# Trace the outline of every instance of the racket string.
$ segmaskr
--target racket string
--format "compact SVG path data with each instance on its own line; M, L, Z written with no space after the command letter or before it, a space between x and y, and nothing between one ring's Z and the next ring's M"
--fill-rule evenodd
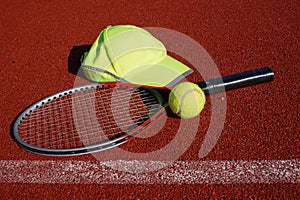
M69 94L46 103L46 104L35 110L26 118L22 122L19 127L19 135L27 143L43 148L59 149L68 148L74 148L81 147L113 139L131 131L150 118L160 107L157 98L147 91L138 89L100 88L82 91L75 93Z

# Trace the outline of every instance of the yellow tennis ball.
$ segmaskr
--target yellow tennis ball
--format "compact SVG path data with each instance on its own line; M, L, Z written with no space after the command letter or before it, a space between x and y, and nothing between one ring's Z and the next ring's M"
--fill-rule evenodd
M170 107L172 111L173 112L182 118L187 119L192 118L196 116L201 112L204 107L205 103L205 95L201 88L197 85L193 83L188 82L184 82L175 86L171 91L169 95L169 99L168 102Z

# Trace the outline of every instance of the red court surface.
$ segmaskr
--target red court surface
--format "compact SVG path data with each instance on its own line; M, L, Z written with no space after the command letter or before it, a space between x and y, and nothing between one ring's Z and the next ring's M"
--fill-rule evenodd
M209 199L297 199L300 195L300 171L299 167L300 143L299 113L300 91L299 67L300 47L299 33L300 5L298 1L152 1L98 1L94 0L84 1L75 0L71 1L20 1L1 0L1 72L0 85L1 89L0 106L1 121L0 132L0 199ZM197 134L190 147L171 165L150 173L135 173L141 163L148 167L151 162L142 162L138 160L125 161L121 159L109 161L99 161L92 155L65 157L50 157L30 153L20 148L11 137L11 125L16 116L25 108L35 101L64 89L72 88L76 77L72 71L78 64L80 55L77 51L74 57L69 56L73 48L92 44L102 29L108 25L131 24L143 27L160 27L175 30L189 36L203 46L213 59L222 75L226 75L268 66L274 70L275 78L273 82L237 90L226 93L227 109L224 127L216 145L210 153L202 159L197 156L210 122L211 104L210 97L200 117ZM159 134L151 139L151 143L145 142L136 147L134 140L123 147L139 153L147 152L165 145L176 133L181 119L169 117L165 126ZM188 81L203 81L202 77L197 72L187 77ZM117 171L116 166L132 168L133 172ZM153 161L155 165L162 165L163 161ZM184 48L184 44L177 44L179 48Z

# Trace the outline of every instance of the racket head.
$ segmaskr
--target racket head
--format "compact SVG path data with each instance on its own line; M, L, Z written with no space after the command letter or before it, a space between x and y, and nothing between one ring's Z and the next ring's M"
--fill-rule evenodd
M19 114L13 124L12 134L16 142L23 148L28 151L45 155L59 156L80 155L104 150L115 147L127 141L140 133L166 113L165 108L167 104L162 94L154 88L147 88L125 83L96 83L92 84L80 86L65 90L40 100L27 108L23 112Z

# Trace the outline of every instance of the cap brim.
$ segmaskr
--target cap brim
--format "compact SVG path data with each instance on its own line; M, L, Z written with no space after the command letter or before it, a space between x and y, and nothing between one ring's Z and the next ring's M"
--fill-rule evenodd
M174 85L184 78L186 76L192 73L194 71L193 70L189 68L189 67L173 58L167 55L158 63L149 65L140 66L140 67L133 70L124 75L123 79L128 82L129 82L142 85L161 86L170 87Z

